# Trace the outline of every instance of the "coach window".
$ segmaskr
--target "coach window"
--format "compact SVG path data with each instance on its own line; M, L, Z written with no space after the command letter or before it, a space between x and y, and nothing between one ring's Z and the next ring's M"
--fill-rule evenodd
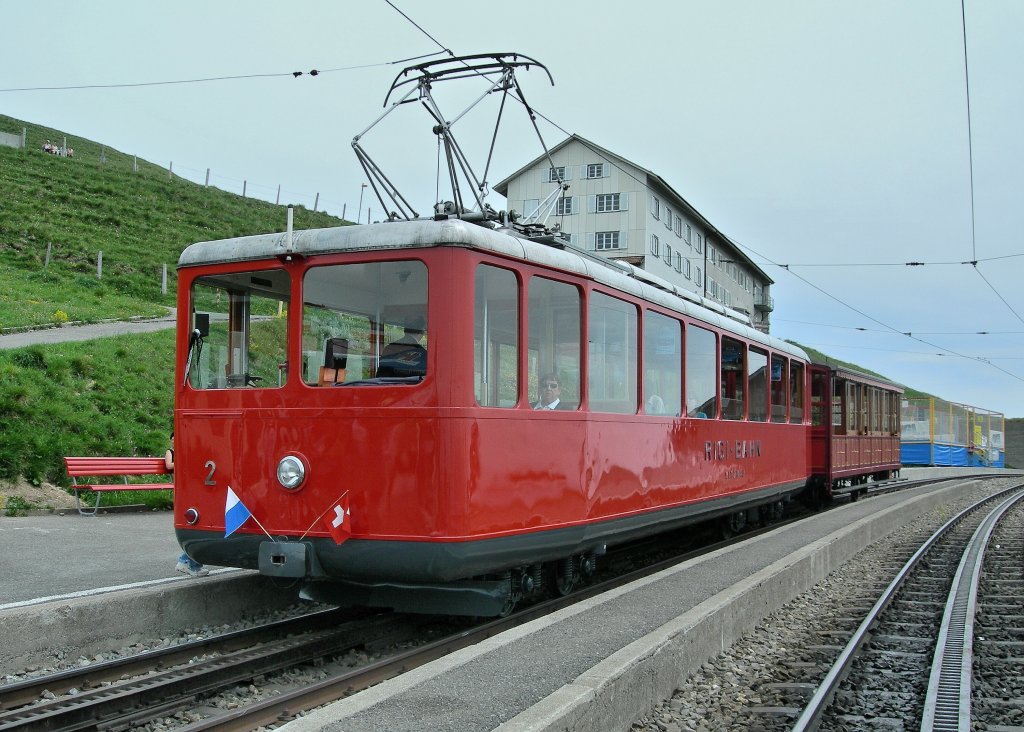
M427 302L427 268L421 261L404 260L390 262L373 262L313 267L306 273L303 284L303 332L302 336L303 380L311 386L416 384L426 375L428 343Z
M579 291L575 286L540 277L532 277L528 285L528 347L527 360L530 401L535 401L539 394L539 380L547 374L555 374L560 384L560 403L571 409L577 408L580 401L580 352L581 304Z
M706 329L691 324L686 327L685 358L685 394L688 416L699 418L717 418L718 412L717 378L718 374L717 341L715 333Z
M647 310L644 315L644 354L643 359L644 387L643 391L646 414L681 416L682 352L682 335L680 322L672 318Z
M803 420L804 406L804 368L803 364L791 360L790 379L790 423L801 423Z
M723 337L722 342L720 366L721 374L722 418L732 420L743 420L745 411L745 398L744 389L746 383L744 358L747 350L743 343L728 337Z
M510 271L482 264L477 267L475 279L474 320L474 386L476 402L482 406L497 407L515 407L518 398L519 360L519 289L515 274Z
M201 337L193 338L188 356L188 383L195 389L252 388L275 388L282 385L287 377L287 307L290 290L290 279L286 271L275 269L207 276L196 279L191 292L191 307L194 314L193 327L201 332Z
M777 354L772 354L771 359L770 391L771 397L771 422L786 423L786 411L788 395L787 382L788 382L787 359Z
M748 354L748 370L749 420L763 422L768 420L768 353L760 349L750 348Z
M588 403L593 411L632 414L637 412L637 307L595 291L589 299L588 357L589 376L588 391Z

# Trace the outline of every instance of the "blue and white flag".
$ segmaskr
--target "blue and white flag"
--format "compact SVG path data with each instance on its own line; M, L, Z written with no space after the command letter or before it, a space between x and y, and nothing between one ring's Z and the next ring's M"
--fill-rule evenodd
M243 525L252 515L252 514L230 487L227 488L225 510L225 539L233 533Z

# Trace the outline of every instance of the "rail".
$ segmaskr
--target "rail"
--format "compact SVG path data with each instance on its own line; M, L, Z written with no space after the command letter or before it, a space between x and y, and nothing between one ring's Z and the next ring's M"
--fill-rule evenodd
M1019 485L992 496L987 497L973 504L946 522L915 552L882 593L853 634L822 681L792 728L790 732L809 732L817 728L822 716L828 707L840 683L844 679L882 614L890 605L911 573L928 553L950 530L967 516L995 498L1021 489Z

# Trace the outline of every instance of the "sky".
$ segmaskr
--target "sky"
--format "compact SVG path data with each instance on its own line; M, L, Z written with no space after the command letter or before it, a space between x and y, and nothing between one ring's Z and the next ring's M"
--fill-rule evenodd
M827 0L640 0L630 3L526 0L492 7L476 2L265 0L146 3L123 0L0 1L0 113L104 143L202 182L209 168L213 186L274 200L312 206L349 218L380 218L381 204L372 198L350 143L380 116L390 84L414 56L518 51L546 65L555 84L537 67L517 75L549 147L574 132L658 174L773 278L772 332L948 400L1024 418L1024 205L1024 43L1024 2L1013 0ZM399 107L360 139L362 145L422 215L436 198L437 148L430 118L418 104ZM495 184L542 152L522 109L506 110L487 180ZM483 170L498 109L493 94L452 128L478 173ZM434 89L443 114L452 119L484 90L471 79ZM154 82L243 77L174 85ZM505 199L492 192L487 202L502 209Z

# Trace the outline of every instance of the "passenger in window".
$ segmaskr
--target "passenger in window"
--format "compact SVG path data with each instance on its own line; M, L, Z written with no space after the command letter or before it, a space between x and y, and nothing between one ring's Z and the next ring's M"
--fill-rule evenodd
M545 375L540 379L539 386L539 399L533 406L534 409L543 410L560 410L569 408L561 402L560 382L555 374L551 373Z
M645 408L646 413L654 415L661 415L666 413L664 401L658 394L653 394L648 397Z
M421 342L425 334L425 319L421 316L414 316L407 321L404 327L404 335L399 339L387 345L382 351L378 368L376 373L378 377L389 376L396 377L423 376L426 372L426 349Z

